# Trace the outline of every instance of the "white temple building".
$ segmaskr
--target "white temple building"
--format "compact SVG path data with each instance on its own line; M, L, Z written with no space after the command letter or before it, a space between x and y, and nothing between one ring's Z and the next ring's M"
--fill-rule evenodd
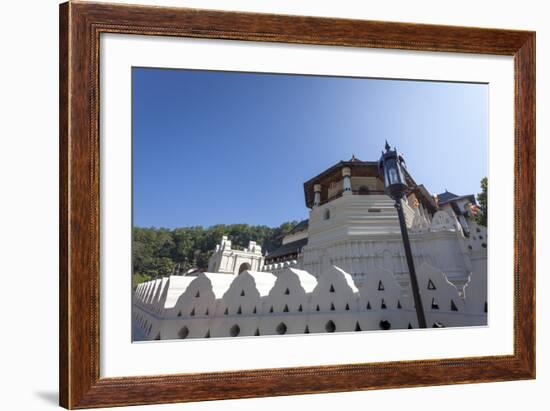
M141 284L136 288L133 301L134 340L145 340L226 337L418 328L409 281L409 277L398 219L393 200L384 193L384 184L378 170L378 163L361 161L354 157L348 161L341 161L304 183L305 204L309 209L309 219L299 223L283 239L279 248L265 255L253 240L245 250L235 249L227 237L223 237L209 261L208 271L153 280ZM487 229L474 223L476 205L474 195L460 196L447 192L434 197L406 172L407 183L412 189L403 204L426 319L429 327L479 326L487 324Z

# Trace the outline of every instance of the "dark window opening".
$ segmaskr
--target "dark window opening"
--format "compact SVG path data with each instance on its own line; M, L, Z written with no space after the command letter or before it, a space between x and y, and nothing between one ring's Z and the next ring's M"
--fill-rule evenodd
M178 333L179 338L183 339L187 338L189 334L189 330L187 326L183 326Z
M277 334L281 335L286 334L287 330L287 326L284 323L280 323L276 328L276 330Z
M239 335L240 333L240 327L237 325L235 325L231 327L230 331L230 335L231 337L235 337Z
M389 321L385 320L381 320L379 324L380 329L384 330L388 330L391 329L391 323Z
M450 307L451 311L458 311L458 309L456 305L453 300L451 300Z
M336 328L335 323L331 320L326 323L325 328L326 332L331 333L335 332Z

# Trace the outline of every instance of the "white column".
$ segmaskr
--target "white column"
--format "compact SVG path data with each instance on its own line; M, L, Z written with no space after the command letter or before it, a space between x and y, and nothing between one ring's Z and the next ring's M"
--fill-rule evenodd
M342 167L343 185L343 195L351 195L352 193L351 180L351 169L348 167L344 167L343 169Z
M321 201L321 185L319 184L315 184L314 187L314 199L313 206L314 208L319 206Z

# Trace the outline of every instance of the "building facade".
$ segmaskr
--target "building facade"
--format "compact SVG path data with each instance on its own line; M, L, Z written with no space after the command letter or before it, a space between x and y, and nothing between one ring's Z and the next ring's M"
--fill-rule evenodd
M250 240L248 247L244 249L232 248L232 244L227 236L223 236L220 244L217 245L212 256L209 260L208 271L229 274L233 274L237 275L246 270L258 271L264 266L264 259L261 248L256 242Z
M184 276L173 276L140 284L134 294L134 331L136 339L204 338L330 332L352 332L381 329L417 328L416 314L412 302L408 272L397 215L393 201L384 192L384 184L378 173L377 162L365 162L353 157L348 161L341 161L304 184L305 203L309 210L309 219L301 222L283 238L279 248L264 256L259 245L251 242L245 250L233 250L229 238L223 237L210 259L208 271ZM407 184L412 188L403 205L428 325L435 327L487 325L487 230L474 221L475 198L471 196L458 196L448 192L433 197L406 172Z

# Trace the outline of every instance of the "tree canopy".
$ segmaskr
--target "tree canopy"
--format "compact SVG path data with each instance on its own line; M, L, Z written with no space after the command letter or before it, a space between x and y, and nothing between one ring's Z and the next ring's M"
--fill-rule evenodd
M248 246L249 241L255 241L262 246L262 252L269 252L279 247L283 236L289 232L298 222L291 221L274 228L263 226L252 226L247 224L217 225L206 228L199 226L170 229L153 227L149 228L133 227L133 285L158 277L170 275L176 266L183 272L193 268L207 270L208 261L216 246L224 235L228 236L235 248L243 248Z
M476 216L477 223L487 228L487 216L488 212L487 207L487 194L488 180L486 176L480 181L481 191L477 196L477 200L479 204L479 210Z

